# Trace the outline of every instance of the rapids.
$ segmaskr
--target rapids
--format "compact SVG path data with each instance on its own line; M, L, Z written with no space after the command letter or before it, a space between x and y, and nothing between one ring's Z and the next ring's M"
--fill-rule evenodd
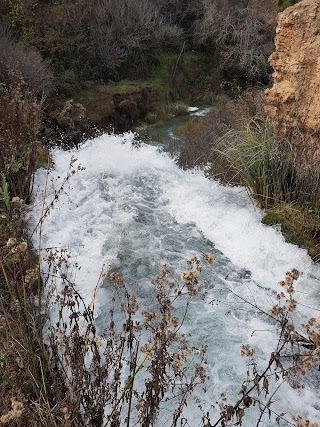
M49 175L46 204L50 204L68 171L71 155L77 159L74 167L80 163L85 169L73 175L46 217L43 226L42 247L69 247L73 257L81 267L80 271L70 271L82 295L89 301L103 265L107 268L121 268L126 283L134 287L138 294L140 306L152 307L153 301L150 295L150 280L158 274L160 264L166 262L176 279L186 267L185 259L207 253L215 257L214 266L204 270L202 279L206 287L205 297L193 300L184 327L191 343L196 346L205 342L208 346L208 364L206 368L210 378L205 392L201 389L197 392L207 410L217 401L221 392L226 391L230 403L237 401L240 387L246 376L246 360L240 357L240 345L247 342L255 350L258 366L265 367L278 341L275 326L268 318L236 297L235 293L267 311L276 303L277 282L284 279L285 272L295 267L303 272L296 285L300 303L295 319L297 325L308 316L317 316L320 305L320 269L311 260L305 251L285 242L279 230L261 225L262 211L254 206L243 188L232 188L207 179L201 170L185 171L178 168L173 158L166 154L159 144L136 144L133 132L122 135L105 135L86 142L80 148L70 151L52 150L54 164ZM286 382L274 397L273 411L287 413L286 418L290 421L290 414L300 414L315 420L320 419L319 394L316 390L316 379L312 376L303 389L293 389ZM46 172L41 169L36 173L33 206L28 216L31 227L36 224L41 214L41 204ZM95 307L97 322L102 328L108 305L108 290L102 287L98 293ZM200 421L197 406L190 404L188 411L190 426L198 426ZM246 427L256 426L257 413L248 413L243 420ZM265 415L262 425L275 425L274 419L270 422ZM165 420L158 425L166 425ZM280 425L290 425L282 421Z

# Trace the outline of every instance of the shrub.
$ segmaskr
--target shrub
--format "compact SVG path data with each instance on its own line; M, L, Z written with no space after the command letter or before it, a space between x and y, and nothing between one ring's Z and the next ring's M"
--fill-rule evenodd
M178 159L178 165L184 168L188 168L198 166L210 166L208 173L218 179L221 179L226 182L232 182L235 174L230 172L230 167L228 161L221 154L222 148L226 142L224 135L232 129L241 129L246 121L248 116L247 107L241 102L236 102L224 97L219 96L215 98L215 105L210 112L204 118L195 118L180 129L179 136L182 136L185 142Z
M27 202L30 196L32 175L34 171L38 142L37 138L41 122L41 102L38 102L35 96L26 85L21 75L13 71L9 71L10 81L7 85L3 83L0 84L0 96L1 100L0 109L0 149L1 153L0 162L0 171L4 175L9 187L11 197L18 197Z
M259 3L250 5L246 1L222 0L200 0L201 16L197 21L195 35L198 41L206 47L206 44L212 48L217 59L217 65L225 79L240 81L245 84L251 83L268 83L270 76L270 68L267 61L274 48L273 42L274 36L274 24L272 18L275 14L272 2Z
M156 303L152 310L140 310L136 297L126 288L121 275L118 271L106 272L102 271L90 304L84 302L74 283L64 276L64 267L71 262L66 250L47 250L49 270L46 276L48 301L57 307L57 315L53 309L53 315L49 325L48 342L51 374L57 388L55 393L60 400L64 418L71 425L106 426L138 424L147 427L154 425L160 410L160 403L173 398L175 402L170 423L174 427L183 416L183 408L190 394L198 384L202 384L206 377L202 364L205 359L205 346L201 349L190 348L183 333L179 332L191 301L201 290L198 280L200 269L200 260L194 258L188 261L190 269L184 273L180 283L174 283L170 278L170 272L164 264L161 268L159 275L152 281ZM110 309L105 328L101 333L97 332L93 310L95 297L99 287L107 285L110 292ZM183 298L186 311L183 319L179 320L175 313L174 302ZM198 361L194 366L190 366L187 361L191 353ZM141 370L145 370L148 374L143 381L139 378ZM58 291L55 276L63 278ZM212 257L206 256L210 263Z
M282 11L288 7L289 7L299 2L301 0L277 0L277 5L279 10Z
M92 15L89 30L95 45L95 54L101 63L102 69L112 74L120 74L132 78L140 77L150 70L156 56L163 47L170 46L170 49L179 43L181 33L181 29L171 21L170 17L162 15L157 6L148 0L100 0L94 3L92 10Z
M40 54L32 48L23 47L14 42L9 31L7 26L0 24L0 49L1 53L0 62L0 82L11 85L11 86L15 84L16 80L13 74L18 75L17 74L21 75L25 85L31 91L39 97L43 96L50 88L52 80L52 75L48 67L42 59Z

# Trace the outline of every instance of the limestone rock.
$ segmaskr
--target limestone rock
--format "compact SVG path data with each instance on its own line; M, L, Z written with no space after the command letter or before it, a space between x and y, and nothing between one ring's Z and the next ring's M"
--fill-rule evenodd
M270 56L269 61L274 70L273 76L274 82L273 87L266 91L267 112L280 126L285 133L292 133L297 132L313 139L313 144L318 143L315 151L319 150L320 120L320 0L303 0L278 15L277 27L275 41L275 52Z

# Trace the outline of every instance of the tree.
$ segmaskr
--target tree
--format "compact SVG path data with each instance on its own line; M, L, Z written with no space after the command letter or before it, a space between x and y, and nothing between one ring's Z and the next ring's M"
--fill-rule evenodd
M201 10L201 17L197 22L196 34L200 43L204 45L208 43L215 51L218 57L218 65L220 69L228 79L236 78L252 82L267 83L270 73L270 69L267 60L273 49L274 28L271 11L262 8L254 2L243 1L237 2L233 0L224 1L220 0L201 0L200 4Z
M28 88L37 95L40 96L49 89L51 83L52 75L47 64L42 59L40 54L35 49L24 47L14 42L8 26L3 23L0 27L0 49L1 53L0 62L0 80L2 83L9 84L12 82L12 73L16 74L20 74Z
M177 44L182 32L180 28L176 25L167 17L161 14L158 7L149 0L97 0L92 7L92 19L89 30L96 47L95 55L101 61L101 65L105 72L120 73L120 67L125 67L126 75L132 73L132 68L148 61L148 58L154 54L164 46L171 47Z

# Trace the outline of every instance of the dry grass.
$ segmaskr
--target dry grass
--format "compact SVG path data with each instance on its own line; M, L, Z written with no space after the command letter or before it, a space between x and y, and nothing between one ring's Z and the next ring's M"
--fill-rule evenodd
M227 182L231 182L235 174L230 173L230 168L228 162L220 153L225 144L225 135L232 129L240 130L244 128L251 114L249 104L244 100L233 101L226 98L217 97L216 105L213 107L211 112L202 118L195 118L184 126L179 132L179 136L183 137L185 143L180 154L178 161L178 165L183 168L190 168L203 165L211 165L210 170L210 175Z

